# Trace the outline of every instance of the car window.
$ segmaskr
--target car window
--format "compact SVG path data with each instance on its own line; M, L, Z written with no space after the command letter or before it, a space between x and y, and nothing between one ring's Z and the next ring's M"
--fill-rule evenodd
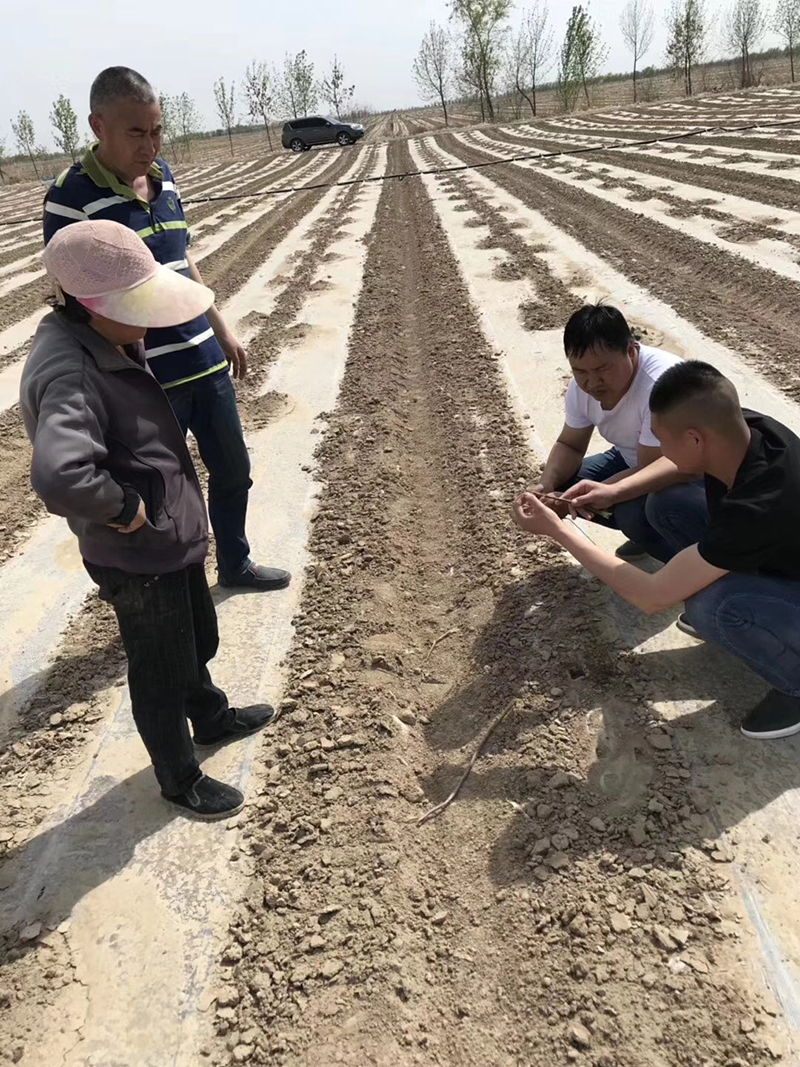
M297 130L301 130L308 129L311 124L309 119L301 119L293 123L293 128Z
M321 118L314 118L309 120L310 125L315 128L321 128L327 126L326 120Z

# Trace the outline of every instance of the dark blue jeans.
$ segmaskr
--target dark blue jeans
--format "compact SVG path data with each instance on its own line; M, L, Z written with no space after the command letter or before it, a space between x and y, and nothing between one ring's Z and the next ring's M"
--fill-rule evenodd
M703 638L725 648L744 662L775 689L800 698L800 581L755 575L730 573L687 599L685 613L690 623ZM688 502L685 497L679 500L669 488L649 498L647 507L649 520L676 553L700 541L709 521L705 497Z
M648 501L661 495L665 490L649 496L645 495L617 505L612 509L612 518L608 520L600 518L595 520L598 524L622 531L628 539L641 547L657 560L666 563L676 552L654 527L648 516L647 509ZM614 475L630 468L617 448L613 447L607 452L587 457L575 477L559 488L563 491L583 479L604 482ZM705 498L702 486L698 489L699 482L670 487L670 494L674 491L678 499L685 497L691 501L699 490Z
M233 383L226 370L165 390L184 433L190 429L196 440L201 458L209 474L208 491L209 518L215 535L218 571L223 578L233 579L249 565L250 548L245 531L248 497L252 482L250 478L250 461L241 426Z

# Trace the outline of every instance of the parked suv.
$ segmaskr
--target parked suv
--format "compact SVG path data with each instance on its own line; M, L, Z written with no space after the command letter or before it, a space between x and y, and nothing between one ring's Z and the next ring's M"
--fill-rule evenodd
M363 125L343 123L330 118L318 117L306 117L288 122L283 126L282 143L284 148L297 152L308 150L313 146L337 143L341 146L351 145L364 136L365 132Z

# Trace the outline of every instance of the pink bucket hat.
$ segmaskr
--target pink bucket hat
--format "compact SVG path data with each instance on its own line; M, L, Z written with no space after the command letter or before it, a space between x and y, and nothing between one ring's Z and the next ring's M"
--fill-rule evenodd
M144 242L129 228L109 220L77 222L59 230L48 244L43 255L44 266L63 292L72 296L93 313L121 324L143 327L167 327L189 322L210 308L215 298L212 290L158 264Z

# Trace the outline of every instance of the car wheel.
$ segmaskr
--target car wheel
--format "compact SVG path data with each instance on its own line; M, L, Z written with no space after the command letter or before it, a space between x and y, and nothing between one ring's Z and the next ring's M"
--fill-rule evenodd
M337 139L338 144L343 147L351 145L354 142L350 134L344 131L343 131L338 134Z
M302 140L297 138L292 140L290 146L292 151L298 153L304 151L306 148L306 146Z

